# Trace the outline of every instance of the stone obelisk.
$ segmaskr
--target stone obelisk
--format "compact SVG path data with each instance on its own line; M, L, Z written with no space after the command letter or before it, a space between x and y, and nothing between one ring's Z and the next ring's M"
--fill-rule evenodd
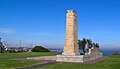
M78 41L78 36L77 23L77 15L75 11L73 10L67 10L66 17L66 35L64 47L64 53L63 51L62 55L81 55L79 54Z
M77 23L77 15L75 11L73 10L67 10L66 17L66 35L65 39L64 50L62 54L63 55L57 55L57 60L55 61L66 62L81 62L82 60L79 52L78 43L78 38Z

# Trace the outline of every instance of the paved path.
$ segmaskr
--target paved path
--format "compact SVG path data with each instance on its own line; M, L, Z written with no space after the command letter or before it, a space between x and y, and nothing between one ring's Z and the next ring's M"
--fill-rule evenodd
M37 60L32 59L22 58L13 58L11 59L7 59L10 60L14 60L27 61L31 61L40 62L44 62L42 64L38 64L30 66L29 66L18 68L15 69L33 69L45 66L52 64L59 63L55 61L57 60L45 60L35 59ZM33 58L37 58L39 57L35 57ZM43 59L42 57L41 59ZM45 56L44 55L44 57L45 57ZM48 59L48 56L47 57Z
M48 63L34 65L32 66L25 67L17 68L15 69L33 69L45 66L52 64L58 63L56 62L46 62Z

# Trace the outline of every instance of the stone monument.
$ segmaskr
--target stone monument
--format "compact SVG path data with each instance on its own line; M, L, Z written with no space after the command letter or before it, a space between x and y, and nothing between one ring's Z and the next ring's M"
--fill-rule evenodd
M57 55L57 57L56 61L63 62L84 62L96 59L102 57L102 55L98 50L93 50L95 49L90 50L89 53L84 54L86 55L80 55L78 44L78 37L77 22L77 15L75 11L73 10L67 10L66 17L66 35L64 47L64 51L63 51L62 55ZM95 53L93 52L95 51Z
M64 47L64 52L61 54L66 55L79 55L80 53L79 54L78 41L78 37L77 24L77 16L75 11L73 10L68 10L66 16L66 35Z
M77 15L75 11L73 10L67 10L66 17L66 35L64 47L64 51L63 51L62 55L57 55L57 60L56 61L72 62L80 62L81 60L80 59L81 57L79 52L78 41L78 37L77 22Z

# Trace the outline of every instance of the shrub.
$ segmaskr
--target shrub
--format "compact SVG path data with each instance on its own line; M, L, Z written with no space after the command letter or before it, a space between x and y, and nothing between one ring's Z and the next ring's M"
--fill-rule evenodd
M41 46L35 46L32 50L32 52L51 52L49 50Z

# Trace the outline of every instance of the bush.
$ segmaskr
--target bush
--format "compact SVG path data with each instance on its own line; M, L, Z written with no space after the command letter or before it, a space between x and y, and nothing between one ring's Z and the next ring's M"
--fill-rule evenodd
M17 50L19 51L13 50L7 50L3 53L17 53L28 52L24 50Z
M51 52L49 50L41 46L35 46L32 50L32 52Z

